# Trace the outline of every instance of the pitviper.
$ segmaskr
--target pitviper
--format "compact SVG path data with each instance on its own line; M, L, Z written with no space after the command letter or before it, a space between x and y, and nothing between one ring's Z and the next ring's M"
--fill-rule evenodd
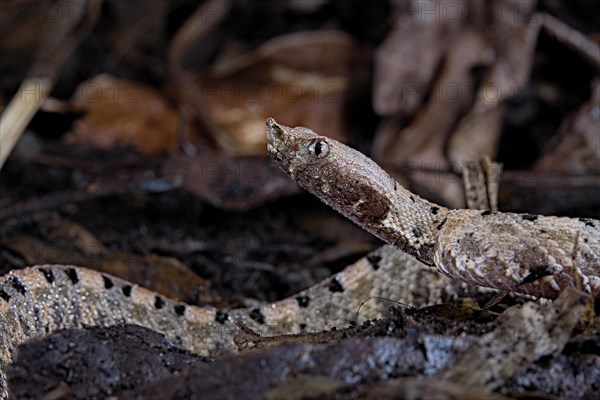
M262 336L306 332L318 332L333 326L345 327L353 320L375 318L385 314L388 303L377 299L388 298L419 307L452 299L458 293L476 289L465 282L554 298L564 286L577 286L599 297L598 259L600 259L598 221L589 219L575 219L462 210L449 210L422 199L403 188L366 156L334 140L318 135L306 128L288 128L268 119L268 149L275 162L302 186L369 231L403 250L385 246L329 278L289 298L273 303L247 302L245 308L230 310L192 306L174 301L124 280L81 267L57 265L37 266L14 271L0 278L0 399L8 399L6 368L12 361L19 344L59 329L122 324L138 324L162 333L176 345L201 355L214 356L223 351L237 351L236 337L241 331L234 321L240 321ZM442 272L461 280L451 279L424 265L434 265ZM525 263L538 257L541 264Z
M270 155L277 165L302 187L363 228L383 240L398 247L445 274L472 284L541 297L554 298L566 287L576 287L600 299L600 221L587 218L574 218L461 209L449 209L425 200L404 188L372 160L363 154L333 139L320 135L305 127L286 128L270 117L267 121L267 147Z

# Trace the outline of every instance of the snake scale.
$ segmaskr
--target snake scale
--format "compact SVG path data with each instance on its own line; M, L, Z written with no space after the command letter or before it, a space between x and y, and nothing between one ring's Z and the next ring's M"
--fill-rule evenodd
M198 307L176 302L124 280L81 267L57 265L36 266L14 271L0 278L0 400L9 398L6 367L12 362L19 344L59 329L122 324L138 324L162 333L176 345L202 355L212 357L224 351L237 351L236 335L241 333L235 322L240 321L262 336L327 330L333 326L345 327L351 320L376 318L385 314L388 304L373 298L385 297L416 306L422 306L451 299L460 291L477 290L464 282L555 299L563 287L576 286L598 297L600 290L599 265L600 255L599 222L591 219L576 219L447 209L424 200L404 189L372 161L362 154L334 140L320 136L306 128L288 128L268 119L268 150L276 163L303 187L370 232L401 249L385 246L329 278L293 296L274 303L260 303L247 300L245 309L221 310L211 307ZM439 271L458 280L439 274L427 265L435 265Z

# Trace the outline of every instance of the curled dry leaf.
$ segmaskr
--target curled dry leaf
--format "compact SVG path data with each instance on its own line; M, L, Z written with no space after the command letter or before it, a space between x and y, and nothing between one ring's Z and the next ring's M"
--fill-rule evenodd
M458 179L440 179L439 174L449 168L461 173L464 163L476 162L483 156L495 157L498 149L507 100L520 93L528 84L540 30L544 30L561 43L569 47L594 68L599 68L598 46L585 36L549 15L535 12L535 2L504 1L477 5L457 2L453 5L469 17L465 20L448 21L441 2L434 1L429 14L417 7L409 12L400 12L395 30L378 50L376 64L374 107L379 114L388 116L381 124L376 134L373 150L374 158L398 171L421 171L408 177L410 184L417 192L453 207L465 207L463 192ZM568 172L582 172L582 163L595 172L599 167L597 148L597 124L591 112L594 107L592 99L575 117L563 123L562 131L580 130L578 135L561 134L545 151L545 167L537 167L539 172L552 163L554 170L566 163L573 164ZM422 43L408 44L415 38L425 42L442 29L444 23L454 25L452 29L445 27L448 34L446 40L427 47L439 51L442 62L438 80L430 84L425 80L436 59L433 55L421 54L421 58L428 56L426 65L416 63L411 49L421 49ZM407 118L423 97L413 91L416 84L420 85L421 91L430 94L427 102L407 126ZM428 34L417 30L417 35L402 35L398 33L414 25ZM459 86L460 96L448 99L448 89L454 86ZM464 44L469 33L481 43ZM558 141L565 142L562 151L557 151ZM569 162L569 152L574 152L575 161ZM476 75L479 70L484 72L480 82ZM409 71L418 68L411 81ZM553 157L561 159L557 164L550 161Z
M395 136L390 130L397 129L397 120L389 119L383 123L378 131L375 145L375 156L385 164L399 166L406 164L427 170L443 170L448 168L449 164L444 152L447 138L460 117L471 104L472 98L464 88L472 88L475 82L470 72L475 66L490 63L493 57L489 45L481 34L473 30L466 30L455 38L454 45L446 58L443 70L428 101L409 126L403 129ZM427 193L434 198L442 199L453 207L463 207L464 201L461 182L454 180L440 180L433 175L424 173L415 175L411 178L417 180L413 184L420 188L422 193Z
M471 74L471 69L479 65L484 65L492 61L493 56L489 45L477 31L465 30L456 40L444 63L444 68L436 84L434 91L427 104L408 127L400 132L397 139L386 158L394 160L396 165L406 160L425 165L430 168L447 168L447 162L443 152L445 141L457 119L470 105L472 99L464 89L473 87L474 80Z
M77 89L72 101L74 110L86 113L74 123L72 130L65 138L68 142L86 144L105 149L116 147L132 147L141 153L149 155L176 149L179 143L180 121L178 112L170 106L161 94L153 88L134 82L115 78L109 75L101 75L82 83ZM188 126L185 130L194 136L192 128Z
M325 130L339 140L346 141L343 110L350 90L351 75L365 70L367 63L358 46L349 35L336 31L320 31L294 33L274 38L253 51L215 66L205 73L196 74L193 78L188 73L181 85L193 85L193 90L187 89L188 99L196 113L211 129L216 140L229 151L238 154L264 154L266 147L264 131L264 122L267 117L275 115L284 123L291 126L303 125Z
M373 107L377 114L384 116L394 116L402 118L412 115L421 104L429 88L451 40L452 34L456 32L459 24L451 23L446 19L432 18L427 18L428 13L422 13L420 9L411 9L411 7L419 7L419 4L410 4L406 2L406 7L400 7L398 14L395 18L393 30L375 52L374 61L373 96Z

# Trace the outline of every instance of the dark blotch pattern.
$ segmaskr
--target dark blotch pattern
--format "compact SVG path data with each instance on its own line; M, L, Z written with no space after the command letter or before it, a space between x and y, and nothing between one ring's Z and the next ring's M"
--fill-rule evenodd
M330 283L328 288L330 292L334 292L334 293L338 292L340 293L344 291L344 289L343 287L337 279L333 278Z
M104 283L105 290L106 289L111 289L114 285L111 279L103 275L102 276Z
M124 285L122 289L122 292L124 296L129 297L131 296L132 286L128 285Z
M390 200L372 188L366 185L361 185L355 182L350 185L355 189L350 191L344 190L345 185L342 181L332 188L332 197L336 203L335 207L341 210L345 210L346 215L352 219L360 218L363 224L377 227L388 214L391 206Z
M431 212L433 215L437 215L437 214L439 210L439 208L437 207L431 207Z
M43 267L40 271L48 282L48 283L52 284L55 280L55 278L53 272L49 269L44 269Z
M368 262L370 263L374 270L378 270L379 268L379 263L381 260L381 256L377 254L369 254L367 257Z
M486 211L481 212L481 216L487 216L492 214L493 213L489 210L484 210Z
M256 309L252 309L249 314L249 317L255 321L260 324L264 324L265 323L265 319L263 314L262 314L258 308L254 308Z
M546 265L536 267L532 268L522 281L520 285L533 282L545 276L553 275L554 269Z
M11 297L10 296L9 294L4 291L4 289L0 289L0 299L1 297L4 301L9 302Z
M229 317L228 314L220 311L216 311L215 318L216 322L223 324L227 321Z
M299 307L305 308L308 307L310 300L308 296L301 295L301 296L296 297Z
M586 226L593 227L595 226L593 220L588 218L579 218L579 221L583 222L585 225Z
M437 230L441 230L443 226L447 221L447 218L444 218L437 227Z
M161 297L157 296L156 295L154 305L156 309L161 309L164 307L165 303L165 302Z
M75 285L76 284L79 282L79 278L76 270L72 268L68 268L70 269L66 269L65 272L70 281Z
M534 222L532 221L536 221L538 218L538 216L537 215L527 214L522 214L521 216L524 220Z
M181 304L177 305L175 305L174 308L175 313L179 316L183 316L185 314L186 306Z
M10 277L9 280L9 281L13 287L14 288L22 295L25 295L27 291L27 289L24 285L18 278L14 277Z

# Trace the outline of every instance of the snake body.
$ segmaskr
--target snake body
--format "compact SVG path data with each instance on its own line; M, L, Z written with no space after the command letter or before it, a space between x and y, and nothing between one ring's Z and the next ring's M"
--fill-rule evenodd
M398 247L445 274L472 284L541 297L554 298L566 287L576 287L600 299L600 221L586 218L573 218L446 208L423 199L404 188L367 156L333 139L319 135L308 128L300 127L292 128L281 125L269 117L267 136L268 150L275 163L302 187L363 228L383 240Z
M242 332L235 321L240 321L262 337L303 332L320 332L335 327L346 328L353 319L358 323L385 315L390 304L375 298L388 298L419 307L454 299L457 293L470 293L474 288L440 274L392 246L385 246L323 281L290 297L274 303L263 303L247 300L244 309L219 309L212 307L198 307L171 300L152 291L113 276L81 267L58 265L45 265L16 270L0 278L0 399L9 399L6 368L14 359L18 345L28 340L38 338L56 330L89 326L111 326L121 324L138 324L163 334L175 345L203 356L213 357L221 353L238 351L236 336Z
M552 298L564 287L573 286L581 288L598 298L600 290L599 266L600 255L599 224L596 220L563 218L463 210L450 210L422 199L403 188L369 158L336 141L320 136L306 128L287 128L270 119L267 136L269 152L278 165L303 187L370 232L400 248L386 246L329 278L293 296L274 303L247 302L245 308L230 310L192 306L171 300L124 280L81 267L49 265L24 268L0 277L0 399L9 399L6 367L14 360L19 344L59 329L125 324L137 324L162 333L176 345L202 355L212 357L224 351L237 351L236 335L241 333L237 320L262 336L306 332L319 332L333 326L346 327L351 320L376 318L386 313L388 304L371 298L388 298L416 306L421 306L451 300L457 293L475 290L469 283ZM439 271L458 280L437 273L426 265L435 265Z

